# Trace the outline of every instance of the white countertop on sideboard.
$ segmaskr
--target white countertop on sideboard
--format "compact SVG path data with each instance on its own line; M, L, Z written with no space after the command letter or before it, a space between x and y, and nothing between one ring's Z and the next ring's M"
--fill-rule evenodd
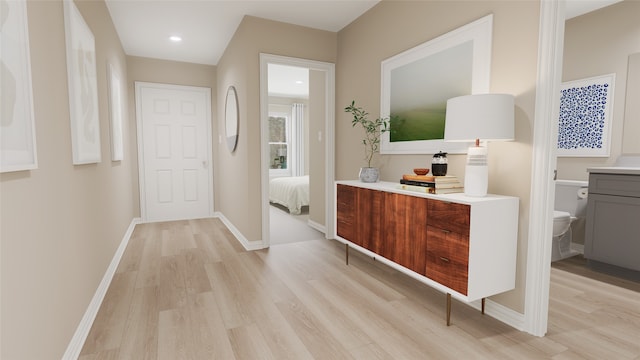
M590 173L613 174L628 175L640 175L640 167L593 167L586 170Z
M430 194L414 191L401 189L399 183L382 181L374 183L367 183L356 180L340 180L335 183L376 190L379 190L396 193L440 200L448 201L470 205L488 201L494 201L500 199L509 199L507 198L518 199L511 196L496 195L494 194L488 194L484 197L477 197L467 196L463 193L437 194Z

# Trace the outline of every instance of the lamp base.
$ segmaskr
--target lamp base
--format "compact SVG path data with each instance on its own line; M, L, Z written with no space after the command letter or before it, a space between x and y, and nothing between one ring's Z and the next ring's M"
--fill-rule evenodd
M465 195L469 196L478 197L483 197L487 195L488 183L488 165L481 166L467 165L465 169L464 191Z
M471 147L468 150L467 163L465 170L464 191L465 195L476 197L483 197L487 195L488 183L487 147Z

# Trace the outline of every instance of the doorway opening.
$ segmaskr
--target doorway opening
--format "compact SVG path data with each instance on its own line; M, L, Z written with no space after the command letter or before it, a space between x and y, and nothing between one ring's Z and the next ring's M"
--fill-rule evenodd
M265 54L260 55L261 72L260 91L261 134L262 224L262 237L265 247L273 244L333 237L333 197L334 169L333 150L335 75L334 64L309 60Z

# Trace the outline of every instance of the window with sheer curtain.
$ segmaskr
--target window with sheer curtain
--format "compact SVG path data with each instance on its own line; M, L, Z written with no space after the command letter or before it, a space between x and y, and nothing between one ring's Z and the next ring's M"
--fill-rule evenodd
M288 114L269 113L269 151L270 167L272 175L285 176L290 175L291 173L289 162L290 157L289 154L291 147L291 120Z
M269 113L269 165L271 177L284 176L299 176L304 175L305 161L305 145L304 104L295 103L291 105L291 112L282 112L273 111Z

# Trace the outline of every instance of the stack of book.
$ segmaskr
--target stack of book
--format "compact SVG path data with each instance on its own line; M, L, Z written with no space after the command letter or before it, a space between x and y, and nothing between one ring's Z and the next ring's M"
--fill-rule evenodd
M456 176L451 175L441 176L419 175L404 175L400 181L400 187L401 189L434 194L459 193L464 191L463 184L458 180Z

